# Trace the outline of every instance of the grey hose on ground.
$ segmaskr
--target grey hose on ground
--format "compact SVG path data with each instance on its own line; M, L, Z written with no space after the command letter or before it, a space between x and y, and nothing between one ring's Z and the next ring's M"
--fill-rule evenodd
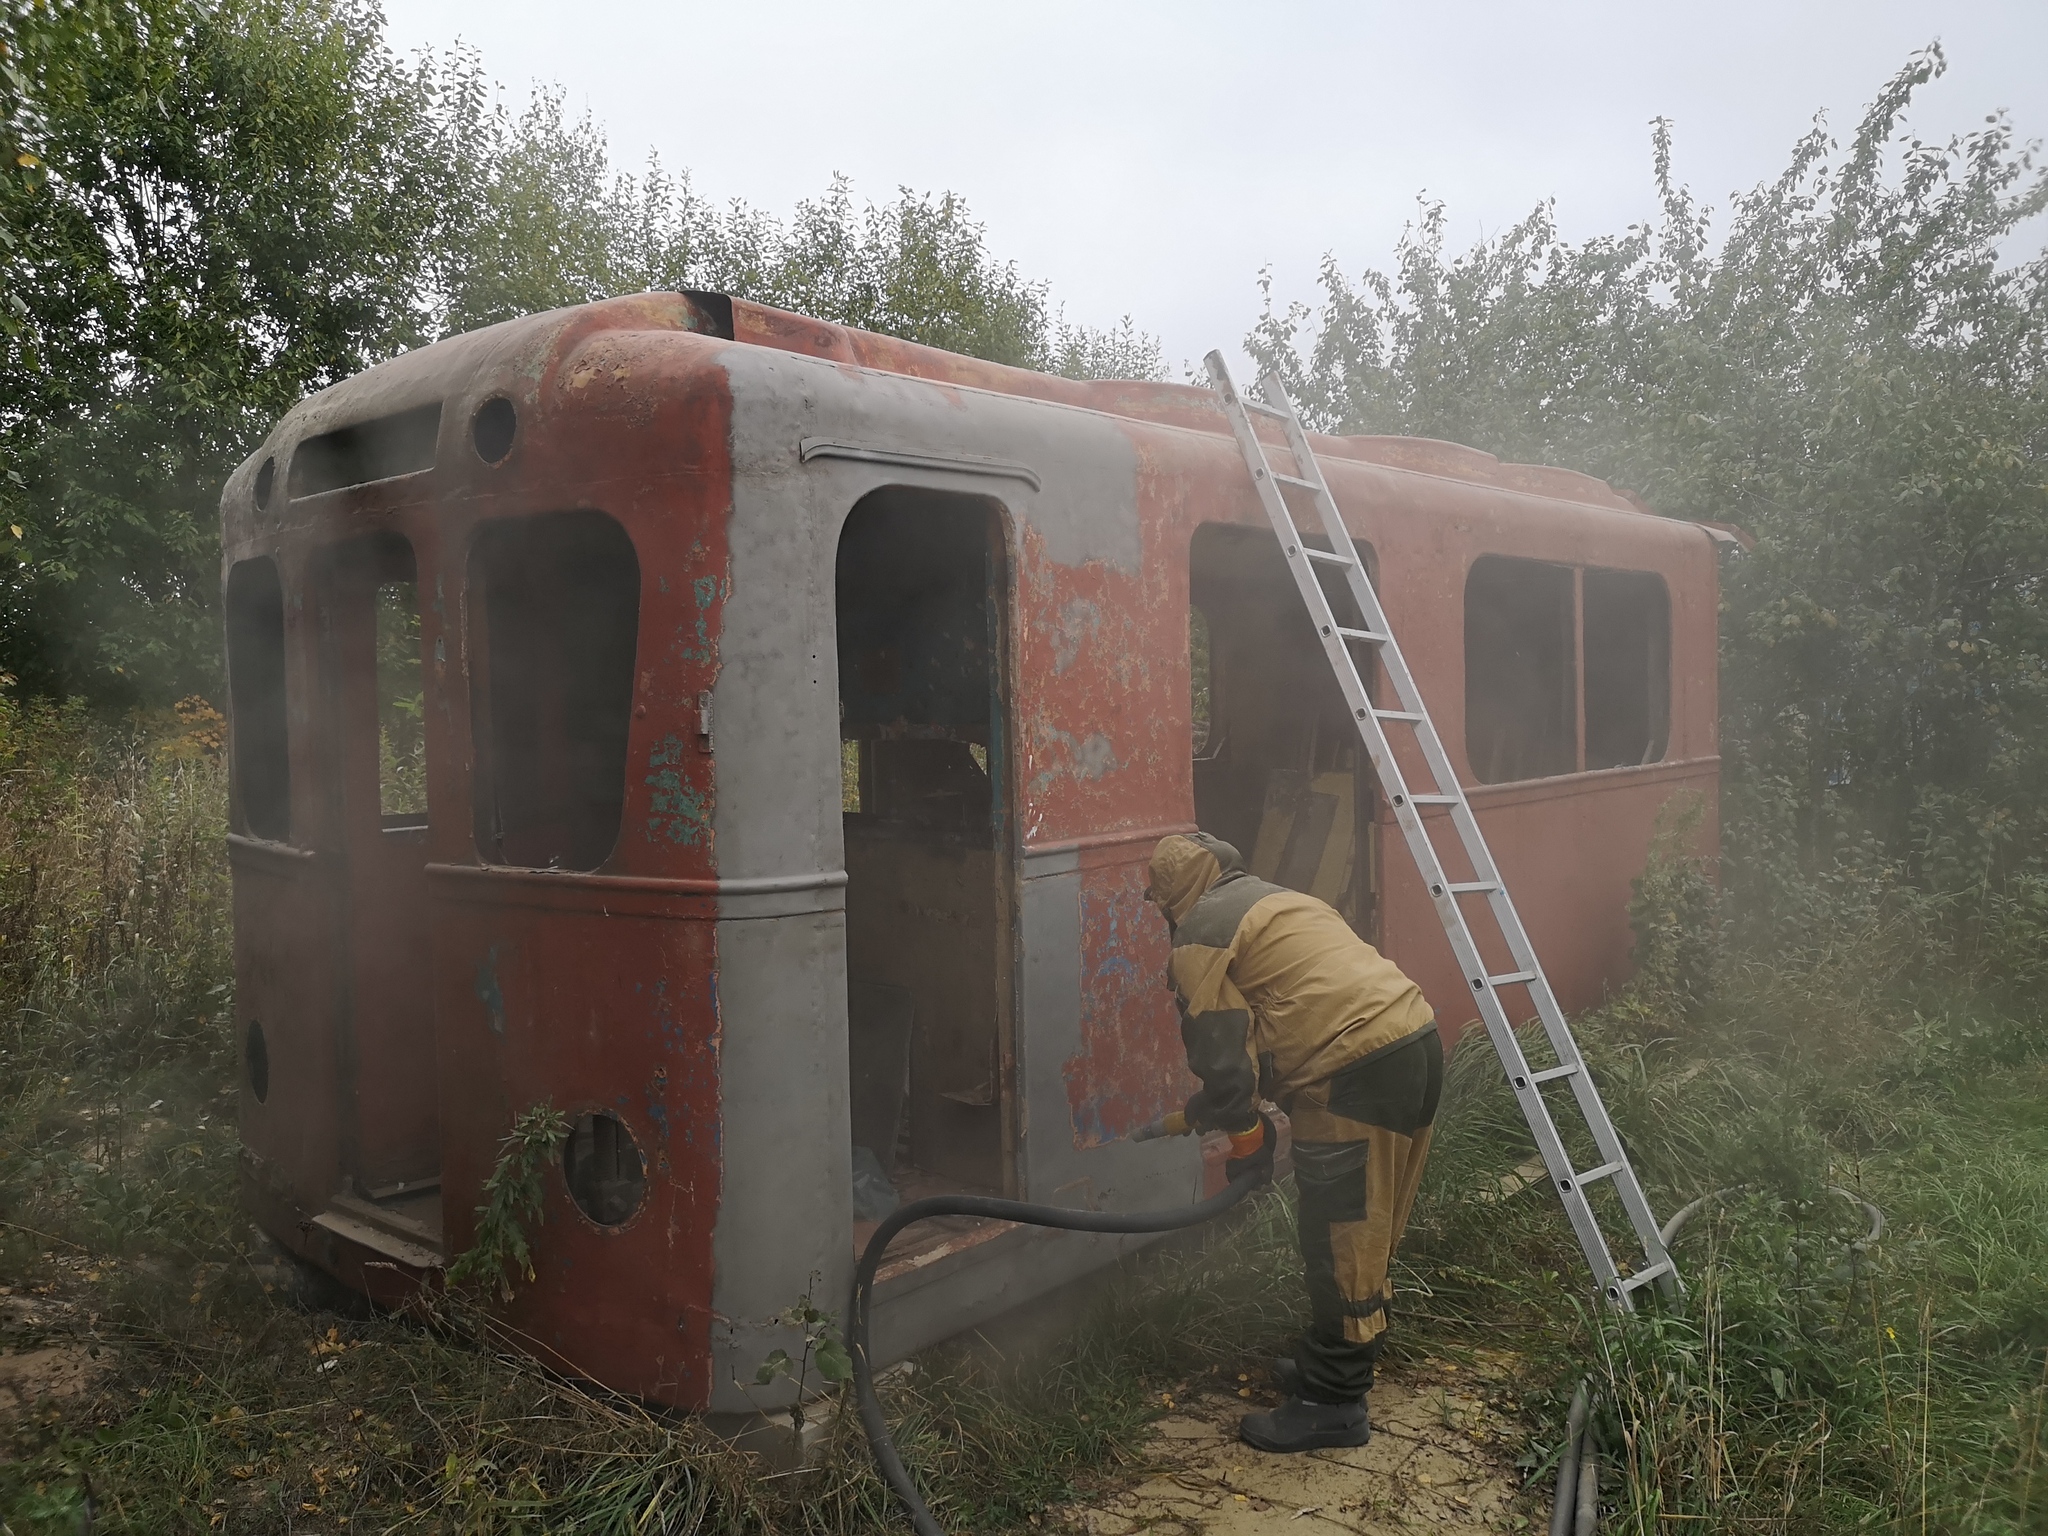
M1586 1423L1589 1416L1590 1397L1588 1382L1582 1378L1575 1391L1569 1407L1566 1442L1560 1454L1549 1536L1574 1536L1569 1529L1579 1471L1579 1462Z
M1579 1460L1579 1473L1576 1491L1576 1514L1572 1536L1594 1536L1597 1530L1600 1481L1600 1462L1597 1440L1596 1420L1589 1414L1584 1431L1584 1441Z
M1743 1191L1749 1187L1745 1184L1735 1184L1710 1191L1680 1208L1666 1223L1660 1233L1661 1242L1668 1248L1677 1235L1699 1211L1712 1202ZM1882 1238L1885 1228L1885 1219L1878 1207L1857 1193L1841 1186L1827 1186L1829 1192L1838 1195L1860 1208L1870 1224L1865 1236L1850 1246L1858 1252L1873 1245Z

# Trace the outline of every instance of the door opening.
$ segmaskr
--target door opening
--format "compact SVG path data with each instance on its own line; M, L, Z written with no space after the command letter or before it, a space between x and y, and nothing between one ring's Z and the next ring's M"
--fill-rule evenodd
M347 1049L340 1120L348 1198L385 1202L438 1232L439 1135L426 874L430 819L417 563L412 545L397 533L380 531L339 546L325 588L328 642L325 675L336 736L324 770L334 776L346 856L336 864L346 918L346 986L341 993Z
M890 487L863 498L846 520L837 555L836 598L846 861L850 1090L856 1151L856 1220L873 1219L895 1197L964 1189L1006 1193L1014 1181L1008 992L1011 969L1011 866L1007 834L1002 672L1005 572L1000 514L986 500Z

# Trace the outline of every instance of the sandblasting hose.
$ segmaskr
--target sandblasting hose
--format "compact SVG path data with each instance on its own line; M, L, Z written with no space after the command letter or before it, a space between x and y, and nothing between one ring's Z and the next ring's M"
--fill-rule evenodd
M1269 1176L1239 1178L1215 1195L1192 1205L1168 1210L1131 1213L1094 1212L978 1196L940 1196L915 1201L892 1212L868 1239L857 1266L849 1308L847 1336L861 1420L879 1470L908 1511L918 1536L947 1536L923 1502L915 1483L896 1450L876 1394L869 1358L869 1313L875 1275L884 1252L897 1234L916 1222L942 1216L969 1216L1074 1231L1114 1234L1154 1234L1194 1227L1221 1215L1268 1182Z

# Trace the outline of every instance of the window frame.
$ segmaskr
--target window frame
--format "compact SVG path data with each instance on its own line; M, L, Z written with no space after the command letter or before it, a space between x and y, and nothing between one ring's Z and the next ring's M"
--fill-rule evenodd
M1664 572L1640 567L1607 566L1484 549L1467 562L1461 590L1461 663L1464 685L1463 747L1468 781L1478 787L1508 787L1585 774L1654 766L1671 760L1675 696L1673 678L1676 650L1670 580ZM1472 703L1472 580L1481 564L1493 561L1543 567L1569 575L1569 656L1571 764L1554 772L1489 779L1483 776L1475 739ZM1611 578L1656 584L1662 621L1661 645L1652 642L1651 672L1656 666L1655 652L1661 651L1663 674L1661 688L1647 672L1644 683L1654 702L1647 711L1648 734L1643 761L1589 766L1588 737L1589 690L1587 622L1587 589L1589 576L1601 581Z

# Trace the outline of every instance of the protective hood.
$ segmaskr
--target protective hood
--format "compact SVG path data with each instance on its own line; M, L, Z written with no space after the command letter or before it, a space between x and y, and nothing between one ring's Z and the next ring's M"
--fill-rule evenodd
M1172 834L1160 840L1150 861L1147 896L1163 909L1170 923L1178 925L1202 896L1226 877L1243 873L1242 857L1233 845L1200 832L1188 835Z

